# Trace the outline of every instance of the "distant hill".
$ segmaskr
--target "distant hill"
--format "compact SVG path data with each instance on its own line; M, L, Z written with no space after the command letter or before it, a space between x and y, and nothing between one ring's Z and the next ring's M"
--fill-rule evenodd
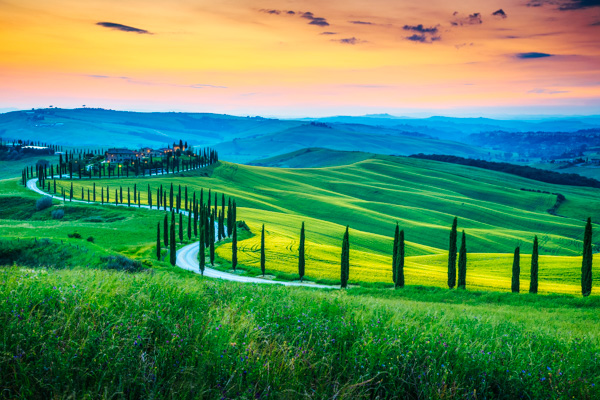
M347 165L375 157L374 153L369 153L357 151L343 151L320 148L308 148L293 152L265 159L257 160L247 163L248 165L257 166L288 168L316 168Z
M407 155L424 152L430 154L448 154L466 157L487 157L488 152L478 148L462 143L433 139L422 135L406 134L402 132L383 128L377 129L370 127L359 128L355 125L334 125L327 127L305 124L282 131L257 137L238 139L228 142L220 143L215 146L222 158L232 162L245 163L254 160L292 152L305 148L318 147L336 150L354 151L358 150L372 153L392 155Z
M79 146L114 146L133 147L148 146L161 147L180 139L200 145L210 145L235 138L243 138L271 133L301 125L304 122L259 118L261 117L248 118L225 115L196 113L150 113L128 112L99 109L44 109L33 111L22 111L0 114L0 136L4 138L38 140L42 139L48 143L65 145L72 144Z

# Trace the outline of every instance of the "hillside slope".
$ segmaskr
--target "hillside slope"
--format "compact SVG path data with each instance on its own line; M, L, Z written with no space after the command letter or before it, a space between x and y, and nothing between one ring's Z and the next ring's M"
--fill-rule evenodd
M407 235L407 278L408 282L444 286L449 229L455 215L459 220L459 229L466 231L469 254L469 286L507 290L510 286L510 269L514 247L521 246L523 269L522 286L527 284L528 260L534 235L539 235L542 258L540 291L577 293L580 276L583 218L600 213L600 190L552 185L491 171L451 164L399 157L378 156L351 165L310 169L290 169L255 167L222 162L205 172L186 173L180 176L104 181L102 185L130 187L149 184L154 194L159 185L179 184L197 192L202 188L237 198L239 220L244 220L256 235L264 222L267 233L268 268L293 274L297 266L297 243L300 224L305 221L307 229L307 275L314 279L333 282L339 275L339 250L344 227L349 224L351 229L352 279L356 282L390 282L392 233L397 220ZM240 263L251 268L258 267L260 237L254 236L240 242ZM520 190L524 188L562 194L567 198L557 210L558 216L546 212L556 203L557 195ZM218 247L217 253L226 260L231 257L230 243ZM75 193L80 193L80 186L91 187L90 181L75 181ZM68 187L70 182L59 182L59 186ZM142 193L142 202L146 201L145 189Z

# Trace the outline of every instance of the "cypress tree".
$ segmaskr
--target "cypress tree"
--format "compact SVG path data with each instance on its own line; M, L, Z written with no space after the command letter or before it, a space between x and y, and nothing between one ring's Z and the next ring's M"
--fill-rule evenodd
M298 264L299 278L302 283L305 272L305 231L304 222L302 222L301 231L300 231L299 254L299 260Z
M119 190L115 189L115 204L119 204L119 200L118 191ZM121 197L121 204L122 202L122 195Z
M152 194L149 183L148 185L147 194L147 200L149 208L152 209Z
M235 225L234 225L232 241L232 267L234 271L236 270L237 262L237 230Z
M192 232L192 226L191 222L192 218L191 219L192 214L191 210L189 211L188 212L188 221L187 228L188 240L191 240Z
M265 231L264 224L262 225L261 238L261 256L260 261L261 271L264 278L265 275Z
M395 278L396 276L395 284L395 288L403 288L405 284L404 270L405 258L405 239L404 230L399 232L397 251L396 254Z
M130 189L128 186L127 191L127 197L128 207L132 206L131 205L130 196ZM135 198L134 199L135 201Z
M585 298L590 295L592 290L592 263L593 259L592 248L592 228L591 217L589 217L585 228L583 246L582 274L581 280L582 294Z
M210 254L210 259L211 265L215 266L214 265L215 255L215 209L211 212L210 225L210 242L209 246Z
M200 231L199 246L199 255L198 253L199 261L199 268L202 275L204 274L206 257L205 253L204 230L202 228Z
M457 288L462 289L466 289L466 278L467 262L467 258L466 237L464 229L462 232L462 240L460 249L459 253L458 266L458 279Z
M520 248L521 247L517 246L514 252L514 257L512 269L512 278L511 291L514 293L519 293L520 289Z
M163 239L165 247L168 247L169 245L169 241L168 218L168 214L165 213L163 224Z
M393 255L392 268L393 282L396 283L397 261L398 250L399 244L399 227L398 222L396 225L394 237L393 248Z
M70 195L69 200L72 201L73 197L73 182L71 182L70 187Z
M137 199L137 185L138 184L134 183L133 194L133 198L135 203L135 199ZM137 176L137 173L136 174Z
M172 266L176 265L176 243L175 222L175 215L173 211L171 211L171 216L170 237L170 262Z
M104 189L105 188L101 187L101 204L104 204Z
M179 213L179 235L180 243L183 243L183 236L184 238L183 229L183 224L182 215L183 214Z
M93 201L96 202L96 186L94 181L93 184Z
M173 210L174 202L174 193L173 184L172 182L170 186L169 197L169 206L170 210Z
M198 222L199 218L198 213L198 205L194 200L194 206L193 204L194 211L193 209L194 215L193 227L194 231L194 237L198 237Z
M450 235L449 244L448 269L448 285L450 289L454 288L456 281L456 268L457 246L457 217L455 217L453 223Z
M160 227L160 223L161 222L157 223L157 235L156 250L157 260L160 261L161 257L161 246Z
M119 201L122 205L123 203L123 193L122 186L120 186L119 189L120 195L120 199Z
M232 233L231 220L232 220L231 216L231 212L232 208L231 198L228 199L227 218L227 236L230 237Z
M188 188L189 187L185 186L185 200L184 207L185 205L185 210L188 211Z
M347 284L349 279L349 228L347 225L345 233L343 237L341 259L341 288L347 288Z
M538 290L538 266L539 268L538 261L538 239L536 234L534 239L532 257L531 262L530 285L529 293L537 294Z

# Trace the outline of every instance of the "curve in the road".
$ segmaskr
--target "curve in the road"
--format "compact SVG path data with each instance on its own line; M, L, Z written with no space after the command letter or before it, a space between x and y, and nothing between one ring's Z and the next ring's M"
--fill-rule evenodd
M272 280L259 278L242 276L221 271L212 268L206 267L203 275L207 277L231 281L248 283L271 284L278 284L286 286L298 286L327 289L337 289L337 286L326 285L302 282L296 282ZM199 246L198 242L196 242L185 246L177 251L176 264L180 268L200 274L198 258ZM54 199L63 200L63 198L49 194L43 191L37 186L38 178L34 178L27 181L27 188L37 193ZM96 202L90 202L83 200L76 200L74 199L69 202L100 205ZM129 207L127 204L104 203L104 205ZM138 208L153 209L146 205L134 206ZM187 216L188 212L184 210L179 210L182 214ZM166 211L170 211L169 207Z

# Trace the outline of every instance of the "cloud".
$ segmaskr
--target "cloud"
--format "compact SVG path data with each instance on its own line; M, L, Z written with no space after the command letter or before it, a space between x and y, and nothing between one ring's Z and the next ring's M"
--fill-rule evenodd
M301 14L301 17L310 20L309 24L311 25L315 25L323 27L325 26L329 26L330 25L326 20L325 18L317 17L316 18L312 12L305 12Z
M552 54L537 52L528 52L526 53L518 53L517 52L516 57L520 59L533 59L550 57L554 56Z
M473 42L469 43L463 43L455 45L454 47L458 50L464 47L471 46L475 45L474 44Z
M287 11L286 14L290 15L294 15L297 13L293 11Z
M335 35L339 33L335 32L331 32L328 31L320 33L320 35Z
M125 32L130 32L140 34L152 34L152 33L146 30L133 27L116 23L108 22L97 22L96 25L111 29L118 30Z
M355 38L357 37L352 37L350 38L346 38L334 40L333 41L343 44L347 44L354 45L364 42L362 40Z
M407 40L415 42L426 43L434 43L432 42L437 41L441 40L441 36L428 36L424 34L413 34L412 36L406 37Z
M281 13L281 11L280 10L272 9L260 9L259 12L261 12L273 15L280 15Z
M430 43L441 40L441 36L437 35L438 31L438 26L430 27L426 27L422 24L417 25L404 25L403 29L408 31L415 32L413 35L406 37L407 40L415 42L426 43Z
M492 13L492 16L499 17L503 19L507 18L507 14L502 10L504 9L500 9Z
M598 22L595 22L589 25L592 26L600 26L600 21L596 21Z
M347 21L352 24L363 25L373 25L374 23L366 21L355 20L353 21Z
M164 86L184 88L202 89L204 88L225 89L228 87L224 86L205 84L188 84L190 85L158 82L139 80L126 76L118 76L96 75L90 74L88 75L83 75L86 77L96 79L108 79L119 80L124 81L128 83L140 85L155 86Z
M439 31L437 27L426 28L421 24L414 26L408 25L404 25L402 29L412 31L418 32L424 34L426 33L435 34Z
M526 93L541 94L554 94L569 93L569 91L561 90L552 90L541 88L537 88L529 91Z
M482 18L480 13L474 13L467 16L462 16L457 11L453 13L454 20L450 22L452 26L475 25L482 24Z
M595 7L600 7L600 0L531 0L525 4L529 7L540 7L546 5L553 5L558 6L558 10L564 11L573 10L585 9Z

